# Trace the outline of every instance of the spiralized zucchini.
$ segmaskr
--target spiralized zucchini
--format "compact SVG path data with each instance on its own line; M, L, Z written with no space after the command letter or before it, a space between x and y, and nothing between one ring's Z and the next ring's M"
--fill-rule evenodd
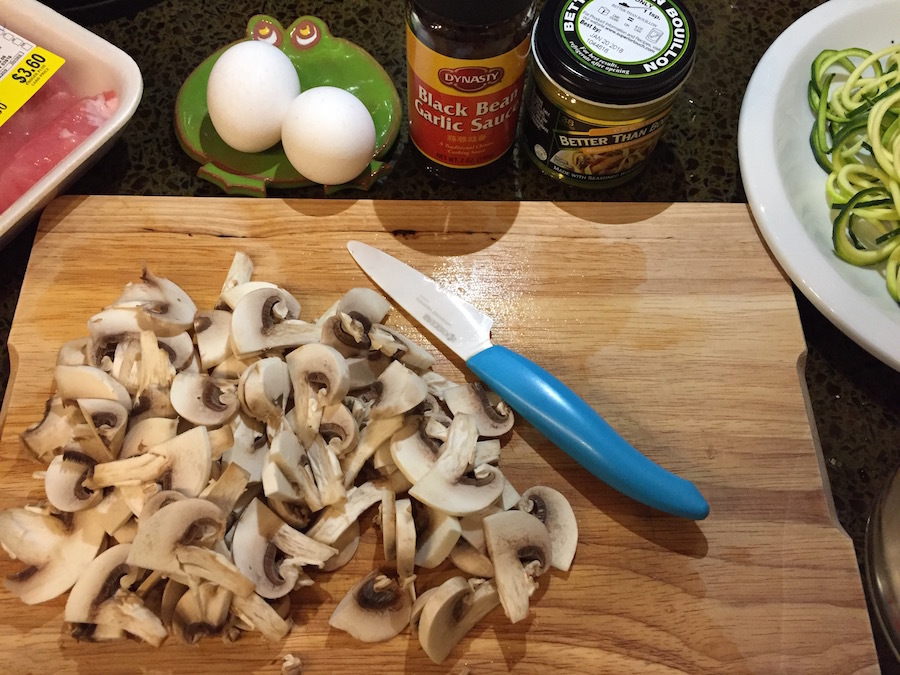
M895 301L900 302L900 125L900 43L874 53L863 49L824 50L813 60L807 100L815 117L810 136L810 143L818 163L827 173L826 194L829 205L835 212L832 235L835 252L839 258L855 265L866 266L884 265L888 291Z

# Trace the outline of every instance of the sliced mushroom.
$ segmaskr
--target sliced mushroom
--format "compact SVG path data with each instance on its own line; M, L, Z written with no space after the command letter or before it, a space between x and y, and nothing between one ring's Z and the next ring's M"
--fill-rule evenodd
M216 306L227 306L222 296L230 290L241 284L249 282L251 279L254 267L252 260L244 251L236 251L234 255L221 290L219 300Z
M171 403L169 387L150 386L143 389L136 395L130 417L130 424L134 425L147 418L160 417L175 419L178 415Z
M395 361L386 368L373 385L376 393L376 399L371 411L371 417L376 418L391 417L408 412L423 402L427 394L427 386L418 375L400 362Z
M423 478L434 465L441 452L441 447L439 443L425 433L427 418L421 416L409 416L404 420L403 427L392 436L390 442L390 449L394 464L413 485Z
M474 455L477 432L474 419L471 415L461 414L456 416L451 424L445 448L433 467L410 489L409 494L419 501L446 514L459 516L479 512L487 508L501 495L505 480L497 468L487 465L476 467L473 478L465 472Z
M224 513L228 514L233 512L246 494L249 481L249 473L237 464L228 464L217 479L210 484L199 496L216 504Z
M359 441L359 425L348 408L342 403L337 403L326 406L323 410L318 429L320 435L329 448L338 456L342 455L354 449Z
M356 312L337 312L323 321L321 329L321 342L334 348L346 357L358 356L367 354L371 345L371 341L368 335L371 324L367 317Z
M73 441L75 431L74 427L76 423L74 418L80 417L80 412L75 404L67 405L60 396L55 395L47 400L43 416L40 421L27 427L20 436L23 447L35 458L43 463L49 463L58 452Z
M218 310L227 308L233 311L241 300L251 292L259 290L270 290L281 291L277 285L269 281L253 280L248 280L232 286L223 290L220 300L217 306ZM295 316L299 314L299 303L291 296L292 303L291 304L295 309Z
M307 442L316 434L324 408L342 401L349 391L349 374L344 357L335 349L326 345L316 343L303 345L290 352L285 358L289 371L294 394L293 420L295 429L300 437Z
M118 401L99 398L80 398L76 401L82 414L98 442L106 451L106 459L114 459L119 455L126 433L129 416L129 410Z
M54 457L47 469L45 476L45 492L48 500L53 507L64 512L82 511L99 503L103 496L102 492L90 490L83 486L83 482L93 471L96 461L91 457L75 451L69 451Z
M231 345L236 356L243 357L279 350L291 349L298 346L319 341L320 330L318 326L298 319L300 308L299 303L285 289L275 288L261 288L250 292L240 299L233 311L231 331Z
M383 324L375 323L370 330L369 334L373 349L377 350L417 370L424 370L430 368L434 363L434 358L430 353L401 333Z
M492 578L494 574L493 571L493 565L489 557L472 545L465 539L461 537L450 552L449 557L450 561L461 571L472 576L482 578Z
M119 452L119 458L127 458L143 454L151 447L175 437L177 430L178 420L173 418L159 417L147 417L130 426L126 434Z
M408 498L396 500L395 510L396 514L396 567L401 584L414 575L416 552L416 529L412 509L412 501Z
M574 512L568 501L562 493L547 486L534 486L525 491L518 503L517 508L534 516L545 525L550 534L552 549L551 566L564 571L569 571L577 547L578 529Z
M337 570L347 564L354 556L358 548L360 541L360 527L358 521L354 521L337 539L332 546L339 551L326 561L321 568L323 572L329 572Z
M184 644L191 645L196 644L202 637L220 634L228 618L234 593L214 582L201 582L195 586L187 588L178 600L172 613L171 625L173 634Z
M536 579L549 569L552 556L552 546L549 532L540 520L523 511L513 510L494 513L484 519L483 524L487 549L494 568L494 577L504 611L511 622L515 623L527 617L529 610L529 600L537 585Z
M310 466L318 491L321 503L326 506L340 502L346 497L346 489L343 483L343 474L339 458L324 441L321 436L316 436L310 444L307 453Z
M353 484L366 462L371 458L381 445L388 441L403 425L403 418L400 414L392 417L373 419L361 430L359 441L354 449L341 457L341 464L343 468L343 476L344 486L349 489Z
M255 592L245 596L235 595L232 601L231 610L242 620L249 624L252 629L260 632L265 640L273 642L280 640L290 631L291 621L279 615L277 611Z
M167 355L170 363L177 372L188 368L195 355L194 343L189 332L183 331L171 337L158 337L157 341L159 348L163 350Z
M125 387L110 375L96 367L86 365L84 366L56 366L54 373L57 390L56 395L65 400L76 400L82 398L98 398L118 401L125 409L130 411L132 407L131 397Z
M173 407L180 416L195 425L220 426L228 422L237 412L239 408L236 385L231 382L217 379L203 373L181 372L175 376L171 386L170 399Z
M143 329L151 330L158 336L169 337L191 328L197 308L190 297L181 287L167 279L154 274L145 267L140 281L127 284L121 297L113 303L112 307L120 308L124 307L133 308L138 311L138 321Z
M454 416L460 413L472 414L476 417L479 436L494 437L501 436L509 431L514 423L514 416L509 406L493 392L486 389L484 385L479 382L471 382L444 390L444 399Z
M255 585L242 574L227 557L209 548L224 535L226 516L213 502L198 498L188 498L167 504L147 518L142 518L128 558L128 563L146 569L158 571L184 583L196 578L213 581L232 591L236 596L245 597L253 593Z
M85 364L100 367L109 367L115 356L119 344L125 341L134 340L142 329L138 319L137 311L133 308L110 308L101 311L91 317L87 323L90 338L86 349L86 357Z
M373 484L368 482L348 490L346 498L343 502L327 507L321 512L313 525L307 530L306 534L322 543L330 545L334 544L343 532L369 508L381 501L382 491Z
M232 354L231 345L231 330L232 312L218 309L211 310L200 310L195 317L193 326L196 344L202 370L208 371L224 362Z
M263 485L266 496L273 495L277 497L304 501L314 511L321 510L323 504L307 452L296 435L283 420L281 425L272 437L266 465L263 469ZM278 477L278 472L288 481L287 492L280 482L273 483ZM273 465L278 471L271 468Z
M262 597L272 599L282 597L294 589L303 574L302 568L305 564L320 567L330 558L338 552L336 548L323 544L291 528L259 500L255 499L245 509L235 527L232 549L235 563L244 575L254 582L257 593Z
M381 502L379 506L379 518L382 534L382 545L384 557L386 561L391 561L395 559L397 554L397 537L396 492L389 490L382 490L382 495Z
M160 646L167 636L166 628L159 619L130 588L141 575L141 571L126 563L131 544L123 543L109 548L91 561L72 588L65 606L64 619L73 625L73 633L81 639L91 637L104 628L127 632L155 646Z
M418 625L418 635L421 646L434 663L439 664L443 662L458 643L473 627L495 608L500 605L498 590L491 581L480 579L468 579L458 576L449 579L439 586L434 594L429 597L422 610Z
M0 545L11 557L20 561L25 567L5 580L6 589L27 604L38 604L57 597L71 588L87 566L103 548L106 536L102 520L93 509L74 513L66 522L49 514L39 513L23 508L13 508L0 511Z
M147 454L156 455L167 458L167 471L161 475L165 489L175 490L189 497L197 497L209 483L212 464L212 457L209 433L205 426L196 426L164 442L149 449Z
M249 474L251 483L259 483L262 479L262 471L269 451L269 442L264 425L240 412L231 419L230 425L232 430L233 440L232 446L223 453L222 457L223 461L237 464L246 470Z
M351 356L346 359L350 378L350 390L353 391L370 387L384 371L393 361L388 357L378 352L370 352L366 355Z
M241 374L238 386L238 398L245 413L271 427L278 427L292 393L290 376L286 362L278 357L266 357L254 362Z
M391 308L389 301L375 290L367 287L355 287L346 291L337 303L336 311L347 313L358 313L366 317L371 324L381 323L387 315Z
M91 342L90 337L83 336L66 341L60 349L57 356L56 365L90 365L89 357L89 353Z
M409 624L412 602L410 596L397 581L377 570L370 573L353 585L334 610L328 622L334 628L348 633L357 639L366 642L378 642L387 640L399 634Z
M455 517L423 505L414 504L414 512L416 523L416 538L415 565L431 570L445 561L461 536L461 530L459 520Z

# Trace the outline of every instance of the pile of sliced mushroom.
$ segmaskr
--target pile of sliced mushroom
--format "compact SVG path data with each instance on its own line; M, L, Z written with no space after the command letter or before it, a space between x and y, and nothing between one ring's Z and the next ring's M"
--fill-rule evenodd
M30 605L68 594L64 615L77 639L108 640L131 635L156 646L171 636L190 644L209 634L232 641L248 630L276 642L291 630L290 594L314 583L315 570L334 571L353 557L359 542L361 517L377 509L385 563L357 582L333 610L329 624L364 641L388 640L408 629L435 663L443 661L471 627L499 605L512 623L526 618L537 579L552 567L568 571L575 553L577 529L573 511L561 492L539 485L519 494L499 470L501 438L513 427L513 414L504 403L478 383L453 383L434 371L431 353L384 323L391 308L387 300L369 288L351 288L317 321L300 320L300 302L284 288L254 278L251 259L236 253L215 309L199 310L180 286L145 269L140 281L128 284L118 300L88 320L88 334L61 347L55 371L55 389L42 419L22 433L23 446L47 468L34 475L44 481L46 502L0 512L0 545L26 567L5 582L7 589ZM459 572L438 586L417 589L417 571L445 565Z

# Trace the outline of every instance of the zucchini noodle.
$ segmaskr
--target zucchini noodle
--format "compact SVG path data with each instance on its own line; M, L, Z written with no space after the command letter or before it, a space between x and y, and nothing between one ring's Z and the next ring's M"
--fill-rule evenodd
M861 266L883 265L888 292L895 301L900 302L900 152L900 44L873 53L863 49L824 50L813 60L807 94L810 108L815 117L810 136L810 143L817 162L828 174L825 184L826 197L833 214L832 238L836 255L844 261Z

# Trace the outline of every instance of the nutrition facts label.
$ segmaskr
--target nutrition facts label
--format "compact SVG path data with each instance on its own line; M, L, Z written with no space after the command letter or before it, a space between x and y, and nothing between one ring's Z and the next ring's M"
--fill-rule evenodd
M64 63L64 59L38 46L0 24L0 127L34 95Z

